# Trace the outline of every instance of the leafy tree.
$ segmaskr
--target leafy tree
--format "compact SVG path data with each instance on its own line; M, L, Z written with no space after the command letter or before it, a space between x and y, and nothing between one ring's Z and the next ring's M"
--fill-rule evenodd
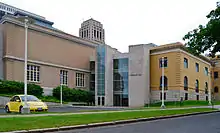
M186 41L186 46L189 50L191 52L196 55L198 55L201 53L203 53L208 50L211 57L214 57L217 52L220 52L220 6L219 6L214 10L213 10L206 16L208 20L209 20L207 24L203 26L204 25L198 25L200 26L192 31L188 32L189 33L185 35L183 39L184 40Z

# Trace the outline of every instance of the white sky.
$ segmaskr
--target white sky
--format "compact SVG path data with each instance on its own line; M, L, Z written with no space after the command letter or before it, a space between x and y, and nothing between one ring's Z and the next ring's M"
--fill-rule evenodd
M0 0L1 2L26 10L40 15L46 17L46 19L55 22L54 27L76 36L78 36L78 31L83 20L87 20L91 17L99 21L103 24L105 31L106 43L122 52L128 52L128 45L150 43L154 43L158 45L174 42L182 41L183 36L189 31L195 28L200 24L205 24L207 21L206 16L211 10L216 8L216 4L217 0Z

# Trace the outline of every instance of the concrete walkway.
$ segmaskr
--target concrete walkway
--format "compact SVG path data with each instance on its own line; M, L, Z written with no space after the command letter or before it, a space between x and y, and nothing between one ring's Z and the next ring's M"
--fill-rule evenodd
M201 108L212 108L212 106L199 106L195 107L189 107L179 108L175 108L159 109L161 108L155 109L136 109L138 110L132 109L128 110L112 111L102 111L96 112L98 111L94 112L85 112L69 113L53 113L37 114L26 114L20 115L22 114L12 115L0 115L0 118L4 118L19 117L33 117L48 116L55 116L70 115L85 114L97 114L108 113L123 112L128 112L149 111L165 110L179 110L186 109ZM220 111L220 105L218 105L214 106L215 109L219 109Z

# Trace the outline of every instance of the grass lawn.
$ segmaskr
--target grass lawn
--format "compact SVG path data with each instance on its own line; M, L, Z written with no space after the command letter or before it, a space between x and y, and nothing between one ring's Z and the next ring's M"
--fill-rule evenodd
M51 116L31 117L24 117L0 118L0 124L1 122L0 131L4 131L23 130L28 129L47 128L65 126L76 125L92 123L101 122L130 119L139 118L143 118L160 116L164 116L177 114L181 114L197 112L211 111L213 109L204 108L200 108L202 109L192 109L172 110L167 110L147 111L141 111L121 112L110 113L92 114L77 114L73 115L55 116Z
M165 106L169 108L170 107L185 107L200 106L208 106L209 104L209 102L207 101L192 101L188 100L190 101L183 101L183 102L181 105L179 101L175 102L165 102ZM161 106L161 102L157 102L159 103L151 104L149 106L147 105L144 107L159 107ZM214 101L214 103L213 101L214 105L220 105L220 101Z

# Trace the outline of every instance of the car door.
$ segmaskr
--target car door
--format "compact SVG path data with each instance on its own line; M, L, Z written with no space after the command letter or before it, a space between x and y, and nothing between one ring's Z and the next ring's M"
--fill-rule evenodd
M15 103L15 96L11 98L8 106L9 106L10 111L14 112L15 111L14 107Z
M20 107L21 103L21 100L19 96L15 96L14 101L14 106L13 104L14 111L19 112Z

